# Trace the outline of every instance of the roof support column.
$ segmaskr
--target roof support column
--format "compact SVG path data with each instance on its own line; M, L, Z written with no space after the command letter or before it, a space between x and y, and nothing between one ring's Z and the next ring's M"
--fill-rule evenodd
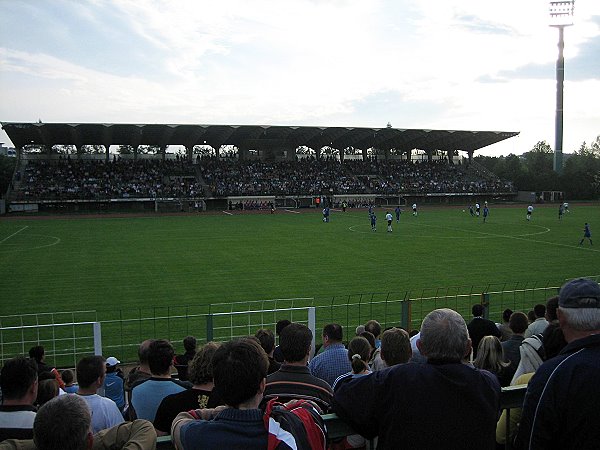
M322 148L320 147L319 147L315 149L316 159L319 160L321 159L321 152Z
M160 148L161 153L161 157L162 161L165 161L166 157L166 153L167 145L162 145Z
M342 149L341 147L339 151L340 163L343 163L345 154L343 147Z
M470 150L466 153L468 153L468 163L469 165L473 162L474 150Z
M192 145L190 145L185 147L186 149L187 162L192 162L193 158L193 152L194 146Z
M447 150L447 156L448 164L451 165L453 164L453 150Z
M362 151L362 157L363 161L366 161L367 159L367 148L363 148Z
M389 160L390 153L390 149L389 148L385 148L384 151L384 158L386 162Z
M83 145L78 145L76 148L77 159L81 159L81 155L83 154Z
M105 150L105 161L108 162L109 162L109 151L110 145L108 144L104 144Z
M433 158L433 151L431 150L426 150L427 156L428 163L429 162L431 162Z

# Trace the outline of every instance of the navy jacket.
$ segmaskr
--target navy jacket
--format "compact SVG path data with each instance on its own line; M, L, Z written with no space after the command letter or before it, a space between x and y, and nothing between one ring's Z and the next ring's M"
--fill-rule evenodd
M600 446L600 425L598 421L598 414L600 402L600 335L594 335L571 342L557 356L547 361L539 367L529 384L524 402L521 422L515 445L519 449L543 449L547 450L558 449L597 450Z
M500 387L495 375L466 364L454 362L429 362L425 364L410 363L396 366L361 377L342 385L334 394L334 411L357 432L368 438L379 436L377 449L445 449L478 450L495 449L495 432L499 409Z

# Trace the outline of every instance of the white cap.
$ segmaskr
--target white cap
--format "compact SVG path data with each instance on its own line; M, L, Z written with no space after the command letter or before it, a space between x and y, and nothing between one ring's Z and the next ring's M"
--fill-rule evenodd
M111 356L106 359L106 365L111 367L114 366L115 366L121 362L116 358Z

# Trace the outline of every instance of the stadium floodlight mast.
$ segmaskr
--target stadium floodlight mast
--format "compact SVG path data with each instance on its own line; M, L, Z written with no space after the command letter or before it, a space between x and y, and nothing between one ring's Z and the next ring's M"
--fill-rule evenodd
M558 51L558 57L556 65L556 78L557 82L556 103L555 134L555 146L553 168L558 174L562 174L563 168L563 154L562 150L563 140L563 96L564 74L564 57L563 53L564 47L564 28L573 25L573 17L575 0L568 1L550 1L549 9L550 17L550 26L558 28L559 32Z

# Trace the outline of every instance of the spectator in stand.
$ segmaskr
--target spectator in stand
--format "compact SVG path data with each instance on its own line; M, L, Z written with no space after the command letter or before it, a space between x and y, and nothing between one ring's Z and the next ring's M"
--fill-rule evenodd
M510 363L506 368L506 375L511 381L519 365L521 356L520 347L524 339L524 334L528 326L528 320L526 315L522 312L514 312L510 317L509 324L512 334L508 340L502 343L502 347L506 361Z
M149 348L152 340L145 340L140 345L138 349L139 366L136 367L129 372L125 384L125 389L130 395L133 387L138 383L148 379L152 376L148 363Z
M80 450L89 449L93 450L120 449L154 450L156 446L156 435L150 423L141 419L130 423L124 423L92 435L91 430L91 424L92 420L88 406L82 398L76 395L62 395L51 400L42 406L38 412L33 425L33 440L22 441L10 440L0 443L0 450Z
M474 317L467 326L472 343L473 349L473 358L476 358L479 343L483 337L488 335L495 336L499 338L501 337L501 333L496 324L492 321L483 317L484 311L484 306L480 304L475 304L472 308L472 314Z
M545 317L546 310L546 306L542 304L538 304L534 306L535 320L531 323L525 333L525 338L529 338L533 335L542 334L548 325L549 323Z
M34 405L37 409L53 398L59 395L59 388L58 384L56 380L52 374L48 372L45 372L39 375L38 382L38 392Z
M557 313L559 298L557 295L548 299L546 306L546 320L550 323L548 325L542 334L542 339L544 347L545 359L550 359L558 355L563 348L567 345L565 338L559 323Z
M408 333L403 329L394 327L383 332L381 340L381 350L380 355L385 367L391 367L399 364L403 364L408 362L412 356L410 340Z
M210 408L219 404L214 395L213 357L220 345L214 342L209 342L201 348L190 362L188 370L189 380L193 384L192 388L178 393L166 396L161 402L158 408L154 422L154 425L158 435L166 435L170 433L172 423L175 418L180 412L189 410Z
M141 418L153 422L155 418L156 412L161 402L166 396L184 391L189 386L183 382L171 378L171 372L173 364L174 350L170 342L166 340L158 339L151 342L148 349L148 364L152 375L151 378L141 381L132 388L130 409L134 409L131 417Z
M343 336L343 330L341 325L334 323L325 325L322 335L323 347L323 352L312 359L309 364L310 373L315 376L325 381L331 386L340 375L346 374L351 370L351 366L345 346L342 342Z
M515 445L516 449L546 450L559 449L564 450L575 449L580 450L597 449L600 441L600 429L597 418L600 390L597 383L600 378L600 287L597 282L587 279L581 278L570 281L563 285L559 293L558 319L568 345L563 349L558 356L547 361L539 368L529 383L523 406L522 418Z
M471 352L471 342L464 319L457 312L447 309L437 309L428 314L423 321L418 347L427 360L426 364L403 364L357 379L340 387L334 396L334 411L354 430L367 438L378 436L378 450L406 448L417 449L458 448L466 450L495 450L495 431L499 408L500 387L496 378L488 372L477 369L464 362Z
M510 384L512 378L506 370L509 363L505 362L505 358L503 352L500 340L495 336L484 336L480 342L477 354L477 356L473 362L473 365L479 369L486 370L494 374L502 387L507 386Z
M121 412L114 401L110 399L97 394L97 390L103 386L106 375L106 364L103 356L88 356L81 359L78 363L76 368L77 378L79 386L77 394L83 398L88 405L92 418L92 432L95 433L122 423L124 420Z
M276 324L276 335L279 337L281 334L282 330L286 327L292 323L289 320L285 319L281 320L279 320ZM274 351L273 358L280 364L284 362L284 358L280 348L279 349L279 345L277 345Z
M124 381L122 371L117 367L120 362L117 358L111 356L106 359L106 375L103 386L106 397L114 401L122 414L125 412L126 406L124 391Z
M301 398L311 400L317 404L324 411L330 408L333 391L327 382L311 374L307 364L311 349L312 339L312 331L304 325L299 323L292 323L283 329L280 336L280 345L284 358L284 363L278 371L268 376L264 394L265 400L279 396L281 403L294 399Z
M78 385L74 383L74 375L73 371L69 369L66 369L61 372L61 377L63 381L65 384L64 391L67 393L76 393L78 389Z
M37 397L38 387L38 377L37 366L34 360L21 357L16 357L5 362L0 372L0 386L3 400L0 409L0 442L6 439L29 439L33 437L33 426L36 413L33 404Z
M417 363L421 364L426 362L426 358L422 355L421 355L420 351L417 346L417 342L419 341L420 337L420 331L419 331L410 338L411 348L412 355L409 362Z
M374 320L369 320L365 325L365 331L372 333L375 339L375 349L371 356L371 361L370 359L369 364L373 371L380 370L386 367L382 360L380 354L380 348L381 344L380 337L382 331L381 326L378 321Z
M335 391L343 384L352 380L371 373L368 363L372 352L372 347L364 337L358 336L352 339L348 345L347 358L351 364L351 371L348 372L337 377L332 386Z
M502 343L508 340L512 334L511 327L510 329L509 322L510 318L513 312L512 310L507 308L503 311L502 318L502 323L497 324L498 328L502 334L500 339Z
M60 374L57 369L45 363L45 350L43 346L40 345L32 347L29 351L29 357L35 360L37 364L38 370L38 375L43 373L48 372L52 373L58 383L60 388L64 387L64 383L60 376Z
M183 339L183 344L185 352L184 354L175 356L174 361L175 368L177 369L178 374L178 378L182 381L188 381L188 374L187 376L189 362L195 357L196 351L197 342L195 336L188 336Z
M281 364L274 360L273 355L275 347L275 338L273 333L271 330L262 328L258 330L255 335L263 349L267 354L269 361L268 375L275 372L280 368Z
M265 389L265 379L268 367L268 357L255 339L246 338L228 342L220 346L213 356L214 385L223 392L223 399L227 407L221 406L215 409L196 409L178 414L172 425L172 439L176 448L188 450L203 449L230 449L261 450L267 448L268 432L264 422L263 412L259 408Z

